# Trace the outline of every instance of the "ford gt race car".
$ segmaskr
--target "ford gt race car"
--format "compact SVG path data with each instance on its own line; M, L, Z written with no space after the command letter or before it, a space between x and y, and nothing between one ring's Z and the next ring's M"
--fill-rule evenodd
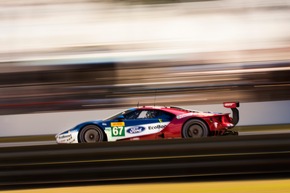
M210 136L227 135L237 135L238 133L230 130L238 123L239 119L238 102L225 102L223 107L231 108L233 116L231 118L230 113L222 113L204 112L169 106L169 107L146 106L131 108L106 119L86 122L80 124L71 129L56 135L56 139L57 143L93 143L105 141L136 140L170 139L173 138L197 138Z

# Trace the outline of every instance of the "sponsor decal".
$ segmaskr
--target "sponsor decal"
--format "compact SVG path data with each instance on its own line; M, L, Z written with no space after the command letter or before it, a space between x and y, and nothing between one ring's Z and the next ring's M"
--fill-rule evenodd
M75 140L76 139L72 139L72 137L68 139L67 138L67 142L73 143Z
M102 123L103 127L104 126L108 125L106 123Z
M123 122L111 122L111 127L120 126L125 126L125 123Z
M149 130L162 129L166 127L168 125L163 125L165 124L161 125L149 126L148 127Z
M162 121L162 119L159 119L160 124Z
M144 131L145 131L145 127L139 126L135 126L137 127L131 127L126 130L127 133L134 134L140 133Z
M71 134L62 134L64 135L59 135L58 138L61 139L65 138L72 137Z
M111 132L111 127L105 127L105 132Z
M223 105L224 103L224 107L229 108L235 108L239 107L239 103L237 102L224 102Z
M175 118L180 119L191 116L194 114L192 113L187 113L179 115Z
M120 137L125 136L125 123L123 122L112 122L111 125L111 131L112 137Z

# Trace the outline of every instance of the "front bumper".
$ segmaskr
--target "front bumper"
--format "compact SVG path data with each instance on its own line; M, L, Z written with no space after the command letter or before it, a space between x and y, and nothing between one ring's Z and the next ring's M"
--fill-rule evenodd
M68 131L66 132L65 132L58 134L55 136L56 140L56 141L58 144L71 143L78 143L78 132L76 131Z

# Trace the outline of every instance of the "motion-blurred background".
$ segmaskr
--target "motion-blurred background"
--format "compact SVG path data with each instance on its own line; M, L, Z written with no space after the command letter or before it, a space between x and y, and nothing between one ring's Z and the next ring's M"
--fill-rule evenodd
M246 102L290 100L290 0L146 0L112 0L108 1L88 0L0 0L0 114L4 115L72 110L105 109L110 108L136 106L138 102L143 105L153 105L154 100L157 105L177 105L212 104L230 100Z

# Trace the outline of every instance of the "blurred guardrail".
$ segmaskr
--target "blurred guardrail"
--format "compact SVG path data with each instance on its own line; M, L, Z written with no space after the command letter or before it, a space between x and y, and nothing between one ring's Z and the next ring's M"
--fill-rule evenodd
M0 148L0 188L11 186L15 188L18 185L49 184L81 182L92 181L113 181L135 179L153 179L177 177L183 177L211 175L267 174L276 173L290 173L290 145L289 134L282 135L260 136L228 137L221 137L202 139L146 141L122 142L90 144L58 145L36 146Z
M138 102L142 105L152 105L154 96L159 105L212 104L230 100L237 100L243 102L247 102L288 100L290 96L290 79L289 77L290 67L289 61L256 62L234 63L217 63L177 62L155 61L147 62L143 61L121 62L98 62L82 60L78 62L71 60L54 61L50 61L53 65L42 65L42 62L46 63L48 61L38 61L37 66L17 66L9 72L2 73L0 79L0 114L4 115L65 110L81 110L126 107L135 106Z
M93 60L80 60L64 59L50 61L51 65L46 61L35 61L36 66L29 62L25 65L18 63L7 71L2 72L0 78L0 121L2 126L0 136L33 135L54 134L70 128L80 122L105 118L129 107L133 107L137 105L154 105L166 105L183 106L187 108L206 111L225 112L221 104L225 101L241 101L240 109L241 115L240 125L290 124L289 117L290 113L288 107L290 103L290 65L289 61L254 62L236 63L205 63L196 61L178 62L155 61L105 62L97 62Z

